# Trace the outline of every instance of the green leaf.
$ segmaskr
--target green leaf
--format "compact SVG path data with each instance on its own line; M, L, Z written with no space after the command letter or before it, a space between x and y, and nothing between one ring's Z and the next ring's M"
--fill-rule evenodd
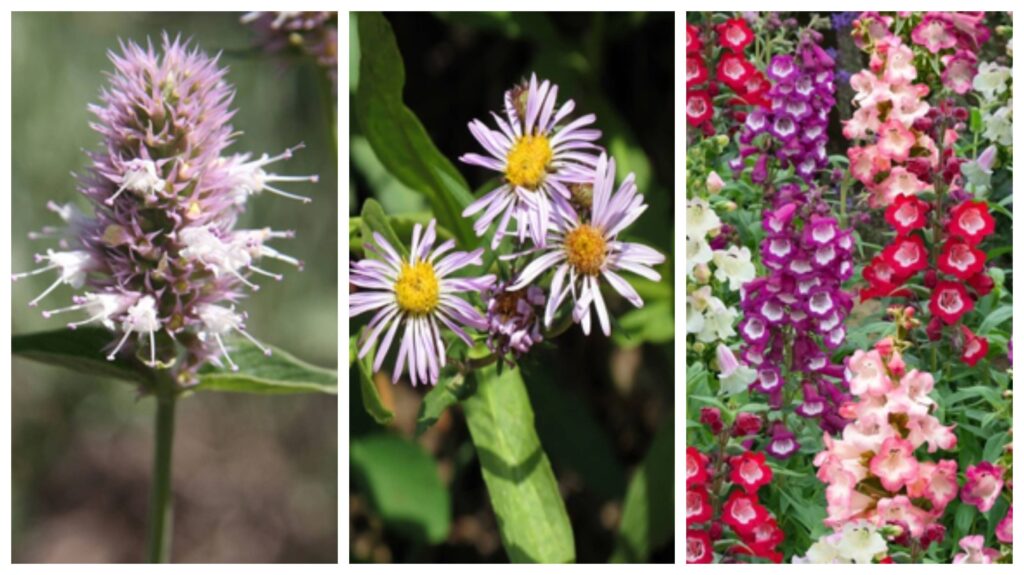
M998 308L984 318L977 330L978 335L986 335L1003 323L1011 319L1013 311L1011 305L1005 305Z
M569 518L550 464L534 428L534 416L520 369L506 368L499 377L495 367L491 366L474 372L478 387L477 391L463 402L463 409L480 462L483 476L498 523L503 544L511 562L557 563L575 561L574 540Z
M441 481L434 460L419 444L390 434L379 433L351 440L350 459L355 483L366 492L373 507L383 520L386 528L413 540L438 545L445 540L450 529L451 511L449 493Z
M361 216L361 231L363 238L363 244L377 246L374 242L373 233L379 233L403 258L408 258L408 249L398 236L392 227L388 217L381 206L376 200L368 199L364 204Z
M662 422L646 456L631 480L623 507L623 513L615 548L611 558L612 562L642 563L646 561L653 550L670 541L674 531L674 421L670 418Z
M262 394L317 393L337 394L337 373L305 362L280 349L269 346L272 352L268 357L261 349L247 340L239 338L231 343L230 355L240 370L234 371L208 364L199 371L199 384L191 389L199 391L237 392Z
M453 232L462 246L467 247L477 243L469 221L460 215L473 198L463 177L442 153L435 147L423 125L402 100L405 77L404 65L391 27L383 15L376 13L361 13L357 16L361 58L359 69L359 83L354 104L355 115L360 121L363 132L378 158L391 174L406 186L423 194L431 205L439 223Z
M621 316L618 321L620 329L613 332L613 339L618 346L629 348L636 347L646 342L653 343L666 343L674 340L674 328L673 305L671 301L666 299L652 302L641 308L630 311Z
M371 358L375 355L375 350L371 350L364 358L356 361L359 372L360 390L364 407L368 414L380 425L387 425L393 420L394 414L385 404L378 391L372 376Z
M453 377L441 380L423 399L418 413L416 431L417 435L421 434L434 424L447 409L475 391L475 380L471 379L467 381L462 374L457 374Z
M65 367L78 373L118 379L131 382L148 383L155 381L155 372L140 361L123 353L112 361L105 360L115 336L108 330L97 327L83 327L74 330L64 329L24 335L17 335L12 338L12 353L38 362Z

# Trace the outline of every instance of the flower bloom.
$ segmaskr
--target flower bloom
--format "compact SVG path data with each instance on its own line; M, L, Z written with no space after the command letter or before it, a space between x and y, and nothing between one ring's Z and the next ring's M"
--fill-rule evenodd
M535 344L544 341L540 329L540 318L538 311L545 304L545 294L539 286L529 286L523 290L509 290L507 282L498 282L485 292L484 299L487 308L486 319L488 326L488 334L487 345L490 350L502 357L513 352L517 357L525 353Z
M878 527L868 522L858 521L845 524L842 529L822 537L809 548L804 557L794 557L793 563L809 563L820 564L843 563L870 564L873 560L886 554L888 550L887 542L878 531Z
M492 113L499 130L492 130L479 120L469 122L469 130L488 155L471 153L460 156L461 161L501 173L505 179L501 185L470 204L463 212L464 218L480 214L473 227L477 235L482 236L493 223L498 222L491 246L494 250L509 233L509 225L514 219L516 228L513 232L522 243L528 236L535 245L545 246L547 229L553 224L555 210L567 209L571 197L570 186L590 183L597 159L592 152L599 148L593 143L601 137L601 131L589 128L597 118L591 113L564 124L576 106L570 99L556 109L558 86L545 80L539 84L536 75L531 75L530 81L505 93L505 118Z
M771 468L765 462L765 454L746 451L739 456L735 456L730 459L731 474L730 479L733 483L740 486L748 493L755 493L761 487L771 482L773 475Z
M244 296L244 288L259 289L252 276L284 277L259 266L261 260L275 259L300 267L299 261L268 246L270 240L293 237L289 231L235 229L235 222L251 197L264 191L280 196L307 200L274 187L276 182L317 181L316 176L298 177L266 173L267 165L290 157L294 148L278 156L252 160L246 155L225 153L236 132L229 122L234 89L225 81L226 69L198 49L164 34L159 52L151 45L145 49L133 43L121 43L121 52L108 54L114 68L97 104L89 107L98 120L91 126L104 138L100 150L90 154L90 173L80 180L80 191L94 207L90 216L71 206L48 206L66 223L66 231L48 228L31 237L58 239L62 249L35 256L41 268L13 279L56 270L58 279L29 305L34 306L61 284L88 291L72 299L73 305L43 312L45 317L72 312L86 312L86 319L67 324L72 329L95 322L117 332L118 339L107 351L111 361L129 347L152 368L170 369L181 386L197 383L196 371L208 362L237 368L229 353L228 334L240 334L268 354L272 351L246 331L244 314L233 305Z
M360 338L358 355L361 359L379 342L372 365L374 371L378 371L400 327L404 327L391 381L397 382L407 366L411 384L436 384L447 359L440 328L447 328L470 346L474 344L464 328L468 327L482 331L488 328L488 321L459 294L481 292L489 288L495 281L493 274L477 277L454 277L455 273L471 265L482 265L482 248L469 252L452 252L455 240L449 240L436 247L436 220L431 220L425 231L419 223L414 228L409 256L402 256L380 233L374 233L374 244L365 244L365 249L376 256L352 263L350 282L361 290L350 295L349 318L371 311L375 312Z
M296 50L313 58L326 72L337 90L338 51L337 46L337 12L250 12L241 17L242 23L251 25L258 34L258 45L269 54L280 54L290 50Z
M966 481L961 491L961 498L965 503L976 506L980 512L984 513L990 510L1001 492L1003 485L1003 467L984 461L976 465L968 466L966 473Z
M709 494L702 486L687 490L686 495L687 525L694 523L702 523L711 519L713 511Z
M585 219L570 205L556 220L556 227L549 235L546 248L536 248L541 253L522 270L511 289L522 289L547 270L555 268L544 316L545 325L550 326L556 311L571 293L573 301L572 318L581 325L584 333L590 334L591 306L595 309L603 333L610 336L610 322L607 308L600 290L599 278L604 278L613 289L636 307L642 307L643 301L637 292L618 272L627 271L658 282L661 276L651 267L664 262L664 256L647 246L618 240L618 234L636 220L648 208L637 191L633 174L628 175L614 194L615 162L602 153L593 176L593 200L589 219Z
M709 479L707 468L709 462L707 456L694 447L688 446L686 452L686 483L688 487L704 485Z
M686 562L693 564L708 564L712 562L713 558L713 548L710 536L705 530L695 530L687 529L686 536Z
M996 538L1003 543L1012 544L1013 538L1012 534L1013 518L1013 505L1011 504L1007 513L1004 518L1000 521L995 530Z
M964 552L956 555L953 560L953 564L975 563L976 564L989 564L993 563L998 559L1000 555L999 551L984 546L985 540L983 535L973 535L963 537L958 544Z

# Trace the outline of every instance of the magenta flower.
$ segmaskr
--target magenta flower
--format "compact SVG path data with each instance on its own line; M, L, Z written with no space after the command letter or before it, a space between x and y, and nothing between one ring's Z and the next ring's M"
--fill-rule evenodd
M984 461L976 465L969 466L966 471L966 481L961 491L961 498L963 502L975 506L983 513L990 510L999 496L1003 486L1003 467Z
M960 553L955 556L953 560L953 564L973 563L974 564L990 564L995 562L999 558L1000 554L997 550L990 548L984 547L985 539L983 535L964 536L960 541L959 544L964 553Z
M131 42L121 44L121 52L108 54L115 68L100 96L101 103L88 107L98 120L91 126L104 138L100 151L91 153L90 173L80 180L80 191L93 205L93 215L85 215L72 206L49 206L65 221L66 229L47 228L31 237L58 239L61 250L35 256L45 266L14 278L57 270L58 280L29 303L33 306L62 283L87 292L72 299L73 305L43 312L44 317L82 310L88 317L68 324L71 329L95 322L119 333L107 356L111 360L129 346L152 367L173 370L175 380L184 385L196 383L195 371L207 361L219 364L222 359L235 370L225 335L239 333L269 354L270 350L246 331L244 317L233 305L244 297L242 287L259 288L251 279L253 274L283 278L256 265L264 258L281 260L299 267L302 263L267 246L268 240L291 237L293 232L234 229L237 217L252 196L263 191L298 198L269 184L284 181L316 181L316 177L280 176L264 172L266 164L290 157L291 153L249 162L246 155L224 155L237 132L228 122L234 113L229 107L234 93L216 59L164 34L160 54L150 45L145 49Z
M1005 517L1000 521L995 530L996 537L1001 543L1012 544L1013 536L1012 537L1013 517L1013 505L1011 504Z
M564 212L573 196L572 187L590 185L597 159L592 153L600 148L593 143L602 136L599 130L585 128L595 122L595 114L586 115L563 125L576 106L570 99L556 109L558 86L546 80L538 84L537 75L532 75L528 83L505 92L505 119L492 113L499 130L492 130L478 119L469 123L469 130L488 154L471 153L460 156L461 161L501 173L505 179L501 185L478 199L465 209L462 215L468 217L480 214L474 225L477 236L483 236L493 223L498 222L491 246L494 250L506 235L515 234L522 243L528 236L536 246L544 247L548 228L555 224L556 209ZM517 228L508 232L513 219Z
M470 265L482 265L482 249L466 252L450 252L455 246L454 240L449 240L436 247L436 220L430 220L425 232L420 224L414 226L410 255L404 258L380 233L374 233L375 246L366 243L363 248L379 257L351 263L350 282L362 290L350 295L349 318L371 311L376 312L360 336L358 357L362 358L379 342L372 364L374 372L379 370L399 328L405 325L391 381L397 382L407 366L412 384L436 384L447 361L445 344L441 336L441 328L445 327L471 347L474 343L463 328L467 326L480 331L488 329L485 317L458 294L480 292L490 287L495 279L493 275L477 277L452 277L455 273Z
M619 241L617 236L647 209L642 196L638 194L633 174L627 175L617 192L613 192L615 177L615 162L602 153L593 176L593 200L588 220L571 206L555 220L555 229L549 233L547 248L535 248L541 253L524 268L510 289L523 289L549 269L555 268L544 316L545 325L550 326L556 311L571 292L573 302L572 316L586 334L590 332L592 306L596 311L603 333L610 336L610 319L600 288L600 278L604 278L613 289L636 307L642 307L643 301L637 292L618 272L627 271L657 282L661 276L651 267L664 262L664 255L642 244Z

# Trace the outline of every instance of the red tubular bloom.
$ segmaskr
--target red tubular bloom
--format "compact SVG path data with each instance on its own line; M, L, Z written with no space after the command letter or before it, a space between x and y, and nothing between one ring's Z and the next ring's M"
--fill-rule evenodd
M701 564L711 563L713 559L713 548L710 535L706 531L700 530L693 530L687 529L686 536L686 563Z
M700 37L699 29L695 26L691 24L686 24L686 54L698 53L702 48L702 44Z
M953 236L962 238L969 243L975 245L979 243L987 236L994 232L994 220L990 214L987 203L975 200L967 200L958 205L951 210L948 231Z
M756 453L748 451L741 455L730 458L731 471L729 480L740 486L749 494L755 494L760 487L771 482L773 473L770 467L765 464L765 453Z
M928 253L923 240L920 236L905 236L896 238L893 243L884 248L881 254L882 258L892 267L897 276L907 277L928 267Z
M718 34L720 44L735 53L742 52L754 39L753 33L746 21L741 18L733 18L717 26L716 30Z
M929 306L930 311L934 316L939 318L947 324L954 324L966 313L973 309L974 303L963 284L949 281L939 281L933 291Z
M992 291L994 287L994 283L991 277L986 273L978 273L968 279L967 282L977 293L978 297L983 297Z
M688 489L686 492L686 510L687 514L686 519L687 525L709 521L712 517L713 510L709 494L703 486Z
M722 521L740 535L750 535L762 523L769 518L768 512L758 501L756 497L741 491L734 491L729 496L722 509Z
M968 327L961 325L961 330L964 336L964 344L962 350L961 360L969 366L974 366L987 355L989 347L987 338L974 334Z
M983 270L986 257L984 252L967 242L957 239L950 239L945 244L937 259L938 268L943 272L963 280L968 280Z
M707 457L700 451L693 447L687 447L687 467L686 465L687 475L686 480L687 486L695 486L704 485L708 479L707 467L709 462Z
M923 201L915 196L900 195L895 198L892 204L888 206L885 212L885 219L896 231L898 235L903 236L916 229L921 229L927 226L927 214L931 207L929 203Z
M703 59L698 56L692 56L688 55L686 61L686 71L687 89L701 84L707 80L708 76L708 72Z
M860 293L861 302L877 297L902 297L908 294L905 289L901 289L900 286L906 278L901 274L881 255L876 255L863 271L863 278L870 283L868 287L862 289Z
M754 66L742 56L736 54L728 53L722 55L718 62L717 71L717 76L720 80L731 88L736 91L744 90L747 82L756 70Z
M712 100L708 93L704 91L695 91L687 93L686 110L687 122L693 126L698 126L710 120L713 114L713 109Z

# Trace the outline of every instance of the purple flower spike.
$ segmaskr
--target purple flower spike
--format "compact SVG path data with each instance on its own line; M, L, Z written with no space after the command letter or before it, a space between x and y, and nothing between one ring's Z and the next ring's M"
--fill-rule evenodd
M93 215L85 215L72 206L49 205L67 225L62 232L50 227L32 238L58 238L62 251L36 256L43 267L15 278L56 270L59 279L29 304L33 306L62 283L87 292L72 299L73 305L43 312L44 317L71 312L84 312L87 318L67 324L72 329L97 322L118 334L106 357L112 361L124 349L135 348L137 356L153 368L172 370L173 379L183 386L196 383L196 371L208 361L238 369L229 353L229 334L239 334L270 355L270 350L245 330L245 314L235 310L235 303L244 297L244 288L257 289L253 276L284 277L260 266L263 259L279 260L301 268L301 262L268 246L270 240L293 237L290 231L235 229L235 222L251 196L263 192L309 201L275 187L277 182L316 181L316 176L283 176L265 172L266 165L291 157L294 149L272 158L266 155L250 162L248 155L224 153L238 132L228 123L234 113L230 106L234 93L216 59L165 34L159 53L151 44L145 48L130 42L121 44L121 52L108 54L114 68L98 104L88 107L97 119L92 126L104 139L99 151L90 153L90 171L80 182L80 191L93 205Z
M789 55L777 55L772 58L767 71L767 75L776 82L780 83L784 83L794 79L797 74L797 70L793 56Z

